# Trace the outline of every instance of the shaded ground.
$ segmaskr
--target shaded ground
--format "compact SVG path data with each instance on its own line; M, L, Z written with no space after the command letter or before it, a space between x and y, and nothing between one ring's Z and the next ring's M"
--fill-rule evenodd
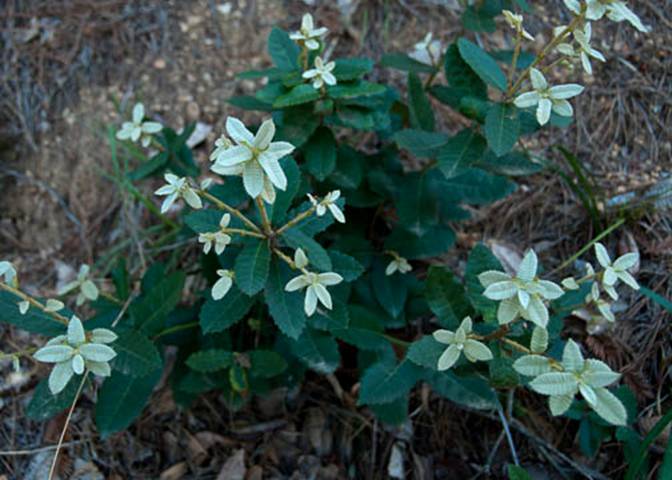
M236 72L267 65L266 36L274 24L295 28L306 6L300 1L242 0L236 2L73 0L59 3L34 0L7 2L3 8L2 115L2 147L0 165L0 257L17 262L29 290L51 294L61 269L94 260L146 218L145 210L122 208L122 197L99 174L110 167L110 155L105 142L105 125L118 124L135 101L143 101L149 111L174 128L196 120L214 126L206 144L196 151L203 163L230 109L225 100L234 93L251 93L257 84L233 80ZM61 469L63 476L89 468L92 478L150 478L216 478L222 468L232 468L219 478L231 478L242 455L250 478L345 478L385 478L393 449L405 459L405 468L413 478L454 478L483 470L482 476L500 475L510 456L498 419L462 411L420 389L412 402L413 420L402 430L389 431L353 406L354 391L339 402L328 382L315 376L299 392L283 392L233 416L216 395L205 395L191 411L177 410L166 387L156 392L151 409L128 431L102 442L98 437L91 417L92 398L85 398L75 412ZM551 144L562 143L577 154L594 186L600 210L610 217L609 198L631 191L641 192L661 181L672 166L672 71L670 57L672 33L669 1L636 1L638 13L655 29L651 36L639 35L622 23L594 33L610 62L597 66L590 90L576 102L577 126L552 133ZM507 256L533 246L549 265L559 263L593 236L591 221L577 195L560 176L549 172L523 181L518 193L494 206L474 212L475 220L462 227L457 247L444 260L460 269L466 249L484 239ZM670 364L660 360L671 357L670 315L641 295L626 309L614 330L584 338L585 347L620 371L637 393L641 411L640 428L646 433L669 400ZM333 47L339 54L380 56L384 51L407 50L429 30L449 41L462 32L457 13L444 2L361 0L355 14L345 18L332 2L320 1L313 15L332 32ZM1 365L4 380L0 384L0 478L45 478L52 453L36 450L56 442L65 418L60 417L44 425L26 421L23 412L33 386L46 372L27 362L21 375L10 375L11 366ZM574 470L557 452L566 452L570 459L617 479L623 468L616 443L607 444L593 460L578 454L575 422L551 419L544 413L513 425L518 454L544 478L558 478L551 463ZM672 237L669 209L637 208L628 213L629 222L610 246L627 250L633 242L643 255L638 279L665 297L671 298ZM562 10L560 1L543 2L529 28L536 33ZM0 328L0 346L7 351L34 341L16 330ZM520 392L522 403L531 412L547 412L538 397ZM441 119L443 129L456 132L463 120L448 111ZM556 151L546 150L541 153L569 172ZM402 76L379 68L374 75L403 82ZM582 322L567 326L573 336L585 336ZM217 10L223 3L232 5L229 14Z

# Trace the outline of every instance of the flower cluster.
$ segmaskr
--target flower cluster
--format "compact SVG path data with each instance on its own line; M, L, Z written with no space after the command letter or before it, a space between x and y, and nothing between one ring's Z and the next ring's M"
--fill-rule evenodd
M112 343L117 339L117 335L110 330L102 328L95 329L87 336L82 323L77 316L72 316L67 326L67 334L55 337L48 341L46 345L34 353L34 358L40 362L51 363L55 364L49 377L48 383L50 391L54 394L58 394L66 387L73 375L80 375L88 371L100 376L108 376L112 373L108 362L115 358L116 352L108 344Z
M326 27L315 28L313 18L311 14L307 13L303 15L300 31L290 34L290 39L294 40L303 45L309 50L318 50L320 47L320 42L322 38L328 31Z
M618 398L605 388L620 379L620 374L614 372L604 362L594 359L584 359L579 346L571 338L565 345L560 363L539 355L525 355L514 362L514 369L522 375L536 377L530 383L530 387L538 393L549 396L549 407L553 415L561 415L569 409L576 394L580 393L592 409L606 421L615 425L625 425L627 418L626 410Z
M17 277L17 272L13 264L7 261L0 261L0 277L4 278L4 282L11 286L16 286L18 282Z
M83 264L80 268L76 279L60 288L58 291L58 295L65 295L73 291L78 290L76 301L77 306L83 305L87 300L94 301L98 299L99 291L96 285L90 278L90 269L89 265Z
M433 336L436 341L449 345L449 346L438 359L437 369L441 371L449 369L454 366L462 353L471 362L492 360L493 356L488 347L483 343L470 337L472 330L472 321L470 317L465 317L455 332L447 330L440 329L433 332Z
M308 259L303 250L299 248L295 251L294 260L294 264L296 268L301 270L303 273L289 281L285 287L285 291L292 292L306 288L304 307L305 312L308 316L312 316L316 312L318 301L328 310L333 308L331 296L326 287L336 285L342 282L343 278L339 275L333 272L319 273L315 273L305 270L309 263Z
M335 67L335 62L332 61L325 63L321 57L317 56L314 61L314 68L303 72L302 77L305 79L312 80L313 87L318 90L322 88L324 84L331 86L336 85L337 81L336 77L331 73Z
M132 117L132 121L123 123L121 129L116 133L116 138L120 140L131 140L132 142L136 142L140 139L143 147L147 147L151 142L151 135L160 132L163 127L159 122L144 121L145 115L144 107L142 103L138 103L133 107Z
M226 233L226 229L230 223L231 219L231 215L227 213L222 216L222 217L219 223L220 230L216 232L209 232L200 234L197 241L204 244L203 250L205 254L208 254L214 245L215 254L219 255L222 254L227 246L231 243L231 236Z
M385 272L386 276L390 276L397 272L404 274L410 272L412 269L412 267L409 263L406 258L400 256L397 252L390 251L386 253L388 253L394 258L387 266Z
M567 84L554 86L550 86L541 71L533 67L530 71L530 77L533 89L520 95L514 100L514 104L520 108L526 108L536 106L536 118L540 125L545 125L550 119L552 111L561 116L570 117L573 115L573 109L571 104L566 100L580 94L585 89L581 85L575 84Z
M167 184L155 191L155 195L166 197L161 206L161 213L167 212L178 198L183 198L189 206L195 209L199 209L203 207L201 199L196 191L190 184L188 179L184 177L179 177L170 173L165 173L164 178Z
M415 44L414 49L408 56L421 63L431 66L438 66L441 60L443 47L441 41L437 39L433 39L433 33L429 32L422 41Z
M261 197L269 204L274 203L276 194L274 187L284 191L287 186L287 179L278 160L294 151L294 146L287 142L272 142L276 129L272 119L265 120L259 128L256 135L252 134L238 118L228 117L226 124L226 131L235 144L227 147L224 141L217 146L216 155L211 170L221 175L227 175L242 176L245 190L253 198Z
M606 15L611 20L617 22L627 21L638 30L645 33L651 30L642 24L641 20L633 11L629 9L625 1L613 0L585 0L586 16L587 20L599 20ZM582 9L582 2L579 0L564 0L565 5L575 14L580 14Z
M345 217L342 211L339 207L336 202L340 197L341 193L340 190L333 190L335 191L329 192L321 201L311 194L307 194L308 197L311 203L315 208L316 214L319 217L324 215L328 209L331 214L332 214L335 220L341 223L345 223Z
M483 295L492 300L501 301L498 308L497 317L500 324L507 324L521 317L532 322L540 327L545 328L548 322L549 314L545 301L554 300L561 297L564 293L563 289L551 281L539 279L537 275L538 261L537 255L533 250L529 250L523 259L515 277L501 271L487 271L480 274L478 278L482 285L486 288Z

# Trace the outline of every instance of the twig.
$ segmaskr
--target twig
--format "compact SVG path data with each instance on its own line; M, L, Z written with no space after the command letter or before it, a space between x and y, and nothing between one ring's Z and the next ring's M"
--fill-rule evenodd
M59 448L59 444L36 448L34 449L15 450L5 451L0 451L0 456L23 456L32 455L46 451L54 450ZM85 443L89 440L77 440L61 444L61 447L67 447Z
M76 405L85 383L88 375L88 370L86 370L83 375L83 377L70 408L62 431L58 442L50 470L48 480L52 480L56 469L58 457L60 450L63 445L64 438L66 433L74 411Z
M37 308L43 312L51 316L59 322L67 326L69 324L69 320L64 316L56 312L48 311L44 305L30 296L24 293L18 289L11 286L5 283L0 281L0 289L4 290L20 298L21 300L29 302L32 306Z
M221 209L225 210L237 217L247 225L256 232L262 233L257 225L249 219L237 209L230 206L216 197L206 191L202 189L198 191L199 195L200 195L207 199Z

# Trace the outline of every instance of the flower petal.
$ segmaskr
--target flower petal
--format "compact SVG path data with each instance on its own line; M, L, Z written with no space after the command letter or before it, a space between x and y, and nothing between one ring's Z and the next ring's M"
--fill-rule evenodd
M270 144L275 134L276 129L274 123L272 119L266 119L259 128L254 138L253 144L257 149L263 150L267 148Z
M226 130L230 137L238 144L242 144L247 143L248 145L252 145L254 141L254 136L245 126L239 119L231 116L227 118L226 125Z

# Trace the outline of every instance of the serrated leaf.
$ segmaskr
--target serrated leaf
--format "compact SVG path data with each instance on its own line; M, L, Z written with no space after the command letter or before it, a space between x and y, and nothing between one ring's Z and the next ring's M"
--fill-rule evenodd
M264 350L255 350L247 352L251 365L250 373L255 376L261 378L271 378L284 372L287 368L287 363L283 357L274 351Z
M243 249L236 259L234 266L235 278L235 282L242 292L250 296L254 295L264 288L268 274L271 255L268 244L265 240L255 240L247 242Z
M514 151L499 157L491 150L487 150L474 165L487 171L495 174L509 176L525 176L540 172L545 168L542 164L532 162L526 153Z
M182 291L186 277L186 272L178 271L162 277L157 281L151 284L151 287L145 291L142 296L134 300L129 307L129 312L134 321L135 326L140 328L141 330L149 335L153 335L164 328L167 315L174 310L181 299Z
M209 349L193 353L189 357L186 362L191 369L201 372L212 372L224 369L231 366L234 358L232 352L221 349Z
M488 363L490 382L491 385L496 388L512 388L520 384L520 378L517 372L513 367L513 363L509 358L503 357L496 357Z
M273 108L284 108L291 107L315 101L320 98L319 91L314 88L311 84L301 84L294 87L287 93L281 95L274 99L273 104Z
M304 148L306 160L306 166L309 172L319 181L324 181L334 170L336 166L336 143L334 135L330 129L326 127L319 127L311 137L303 148Z
M112 434L127 428L141 413L150 397L154 388L162 377L162 369L160 368L144 377L136 377L124 375L120 372L115 372L107 378L99 390L95 411L96 425L101 436L105 438Z
M277 126L275 139L279 141L288 141L297 148L301 147L308 139L320 124L320 117L313 113L312 105L302 105L300 106L283 109L281 113L282 115L281 120Z
M380 65L384 67L388 67L404 71L419 73L431 73L435 70L433 67L417 61L404 53L387 53L381 58Z
M361 276L364 271L364 267L354 258L341 252L330 249L328 253L332 262L332 271L341 275L346 282L352 282Z
M394 139L400 149L404 149L409 151L415 156L421 158L433 158L440 152L441 147L445 145L449 139L446 134L438 132L430 132L422 130L410 129L399 130L394 136Z
M339 81L346 81L355 80L370 72L373 68L373 60L366 58L340 58L335 60L335 67L332 73L337 79Z
M306 328L298 339L290 339L291 353L300 361L312 370L318 373L325 374L332 373L337 369L340 364L340 357L338 345L334 338L329 334Z
M60 413L71 406L74 400L81 381L81 376L74 376L62 391L55 395L50 390L48 384L48 378L41 380L35 388L31 399L27 407L26 412L27 417L36 421L44 421L49 419Z
M306 320L304 309L304 301L303 292L286 292L284 288L286 284L291 278L289 270L281 261L276 259L271 264L269 275L265 290L265 299L274 322L282 332L290 338L297 339L301 334L305 328Z
M425 282L425 297L431 310L438 318L441 325L446 328L457 328L464 317L468 316L470 313L469 303L466 297L465 288L455 277L452 273L441 267L433 266L429 269L427 278Z
M407 359L420 366L436 371L439 358L448 346L437 341L430 335L424 335L421 339L416 341L411 344L407 352Z
M0 322L5 322L14 325L19 328L32 333L36 333L51 337L65 333L66 327L49 314L42 311L36 308L31 307L25 315L20 314L18 304L23 300L11 293L4 291L0 291L0 311L3 313L0 316ZM68 317L70 315L69 311L60 312Z
M455 234L451 228L443 226L439 226L428 228L423 236L417 236L398 225L386 240L385 245L386 249L394 250L407 259L416 259L432 257L439 255L447 251L455 242Z
M461 98L470 96L482 99L487 99L487 85L483 81L463 59L460 54L457 44L453 43L445 51L444 68L445 75L451 89L450 94L451 100L447 101L441 100L455 109L459 108Z
M144 376L154 371L162 366L162 360L156 345L144 334L135 330L127 330L119 333L119 338L111 345L117 354L111 363L111 367L115 370L125 375L140 377Z
M300 227L293 227L283 232L282 237L289 247L296 249L301 247L307 255L311 264L316 268L323 271L331 271L332 267L331 260L327 252L322 246L303 231L306 224L302 223Z
M327 90L329 97L336 99L351 99L363 96L381 95L381 94L385 93L386 89L384 85L364 81L360 81L355 83L343 83L328 87Z
M475 168L470 168L460 174L451 178L446 178L443 182L447 191L451 192L452 194L460 197L463 202L476 205L488 204L505 197L512 193L516 188L515 184L504 177L492 175L482 170Z
M485 121L484 130L488 145L495 154L499 157L509 153L518 140L520 129L520 124L516 107L504 104L495 104L488 111Z
M408 418L409 395L407 394L389 403L369 405L369 407L377 418L386 425L402 425Z
M361 184L363 179L366 160L361 154L354 149L346 145L342 145L337 148L336 167L329 178L329 181L345 189L357 189Z
M254 96L248 95L241 95L237 96L234 96L228 99L228 103L236 107L244 110L261 111L267 111L269 112L273 110L273 106L271 104L264 102L260 100Z
M444 146L440 148L437 154L438 167L446 178L452 178L464 172L481 158L486 149L486 142L484 138L474 130L470 129L465 129L449 139Z
M413 128L420 129L427 131L433 131L435 127L435 122L434 115L431 104L424 89L423 83L417 75L413 73L408 73L408 104L411 124Z
M362 376L361 380L358 405L373 404L382 404L389 403L400 398L407 393L422 377L422 369L416 365L407 360L403 360L398 364L383 362L377 363L367 369Z
M372 286L378 302L392 317L397 318L403 313L406 301L408 290L405 280L405 276L402 274L386 275L385 271L386 265L379 260L374 263L372 274Z
M269 217L274 225L279 224L286 218L287 211L298 192L301 184L301 172L295 160L290 156L286 156L280 160L280 165L284 172L287 179L287 188L283 191L277 189L275 202L271 206L267 206L267 210Z
M234 284L224 298L218 301L213 300L210 296L201 309L199 316L201 329L206 333L220 332L228 328L237 322L245 316L254 302L254 299L242 293Z
M501 91L506 91L507 87L507 80L505 75L495 60L488 54L475 44L464 38L460 38L457 43L460 54L464 60L474 71L480 78Z
M550 362L548 358L540 355L526 355L521 357L514 362L513 367L516 371L522 375L534 377L551 371Z
M300 51L298 45L290 39L288 34L284 31L274 26L268 38L268 52L276 66L283 71L290 71L295 70L299 67L297 61Z
M435 179L434 172L430 171L413 173L407 175L399 194L395 202L400 225L413 234L419 237L423 236L429 229L437 224L439 220L439 202L437 196L437 192L434 186Z
M441 396L461 405L471 408L481 410L488 410L497 408L499 403L496 395L492 389L485 380L477 377L459 377L450 371L434 373L426 379L435 392Z

